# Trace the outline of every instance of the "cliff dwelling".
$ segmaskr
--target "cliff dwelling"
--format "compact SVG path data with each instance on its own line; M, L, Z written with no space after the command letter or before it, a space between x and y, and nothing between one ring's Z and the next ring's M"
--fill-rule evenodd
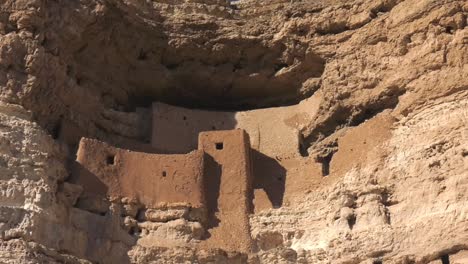
M169 263L218 264L359 264L468 264L468 0L268 0L1 0L0 5L0 264L165 264Z
M300 169L316 167L316 162L310 162L309 157L301 155L300 129L311 116L302 109L313 108L315 97L298 105L236 112L202 110L179 107L157 102L153 103L150 112L139 109L138 114L152 116L143 120L151 120L150 143L145 146L129 142L121 144L128 147L117 147L94 139L82 138L77 146L76 162L69 183L80 186L83 190L77 199L75 207L104 217L109 211L110 204L120 204L123 208L124 225L129 235L140 238L137 243L166 247L191 245L198 247L250 253L256 249L252 240L249 221L249 214L270 208L280 208L284 202L289 177L289 189L310 187L321 175L297 182ZM173 227L174 222L191 230L185 236L160 238L160 233ZM62 130L59 136L65 140L73 138L71 131Z

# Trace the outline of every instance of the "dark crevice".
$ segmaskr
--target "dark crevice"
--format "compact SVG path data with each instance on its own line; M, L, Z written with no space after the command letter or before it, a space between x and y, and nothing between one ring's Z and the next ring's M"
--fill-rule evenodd
M352 230L356 222L356 217L353 213L353 215L349 216L347 220L349 228Z
M342 33L351 29L351 28L346 25L346 23L337 23L327 28L321 29L316 29L316 33L321 36L330 35L334 35Z
M53 139L55 139L55 140L59 138L61 133L62 127L62 122L60 119L54 126L51 130L50 133Z
M327 176L330 174L330 164L332 159L335 152L330 152L329 154L323 157L317 157L317 161L321 163L322 165L322 176L326 177Z
M446 255L441 256L440 261L441 259L442 264L450 264L450 259L448 254L444 254Z
M309 156L308 149L309 146L306 143L305 145L304 137L302 133L299 133L298 138L299 136L299 152L303 158Z

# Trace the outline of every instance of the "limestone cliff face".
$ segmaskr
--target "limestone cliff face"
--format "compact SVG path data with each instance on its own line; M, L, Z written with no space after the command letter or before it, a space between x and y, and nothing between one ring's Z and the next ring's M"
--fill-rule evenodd
M358 263L468 263L468 3L463 0L367 0L268 1L242 0L234 6L222 0L149 1L129 0L2 0L0 9L0 263ZM198 240L203 240L199 224L183 218L184 209L168 209L151 218L146 210L144 223L135 224L141 205L128 201L107 201L92 206L106 209L95 213L77 208L84 187L71 181L76 151L81 137L94 138L119 147L151 152L147 145L151 139L151 104L155 101L185 107L227 112L257 109L248 125L263 124L262 117L269 120L279 112L288 117L279 128L290 128L299 143L297 155L276 157L269 153L286 172L283 177L282 202L279 206L263 206L261 193L255 192L255 210L250 216L250 232L256 248L249 254L212 248L197 248ZM288 143L280 140L264 143L270 152ZM172 247L160 241L177 241ZM287 115L288 109L301 109Z

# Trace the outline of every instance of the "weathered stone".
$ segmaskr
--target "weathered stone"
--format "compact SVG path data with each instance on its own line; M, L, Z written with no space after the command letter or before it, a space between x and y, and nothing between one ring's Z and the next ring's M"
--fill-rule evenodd
M467 155L468 61L467 29L468 6L465 0L363 0L271 1L243 0L233 3L221 0L171 1L108 0L64 1L25 0L0 0L0 241L0 263L394 263L466 263L467 237ZM131 197L140 189L145 203L155 198L150 181L137 183L132 180L143 176L129 173L113 190L128 189L123 192L100 192L96 198L88 195L103 184L98 181L87 184L77 202L78 189L73 171L80 138L91 138L120 150L163 155L197 148L198 132L222 129L246 129L252 144L252 197L246 198L251 214L246 214L243 198L239 206L217 207L225 204L222 197L244 197L238 193L211 188L201 193L212 195L212 201L204 211L187 203L166 201L150 207ZM263 237L265 244L247 254L232 246L230 252L204 244L212 237L220 237L216 230L236 234L237 227L246 227L234 241L224 241L215 247ZM140 222L147 207L163 211L191 209L183 218L163 217L167 222ZM155 118L151 104L155 102L188 114L172 120L162 113ZM241 178L235 171L227 171L214 185L224 186L225 175Z

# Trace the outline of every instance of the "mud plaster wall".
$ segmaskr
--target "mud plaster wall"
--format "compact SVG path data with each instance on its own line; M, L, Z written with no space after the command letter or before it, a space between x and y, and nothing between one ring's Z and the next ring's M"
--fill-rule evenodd
M224 130L239 128L246 130L253 148L271 157L279 156L283 157L299 155L300 139L300 131L314 116L317 110L319 94L309 99L302 101L299 105L234 112L220 112L183 108L157 102L153 104L153 127L151 144L158 151L169 153L186 153L197 148L198 134L203 131Z
M215 163L219 164L221 170L219 175L213 174L207 175L207 182L211 183L216 182L219 184L219 193L216 198L213 196L207 199L216 199L215 207L209 209L212 215L211 224L213 228L210 231L211 238L206 242L206 246L215 248L217 247L232 251L248 252L252 249L252 245L248 215L251 211L252 183L250 148L249 138L244 130L236 129L237 130L225 131L207 132L199 134L199 149L204 151L212 157Z
M180 155L164 155L135 152L115 148L96 140L82 139L78 150L77 161L81 166L77 169L78 183L82 185L86 191L99 195L106 194L112 197L127 197L135 199L149 207L156 207L165 203L186 203L194 207L204 207L203 182L204 155L203 151L194 151L188 154Z

